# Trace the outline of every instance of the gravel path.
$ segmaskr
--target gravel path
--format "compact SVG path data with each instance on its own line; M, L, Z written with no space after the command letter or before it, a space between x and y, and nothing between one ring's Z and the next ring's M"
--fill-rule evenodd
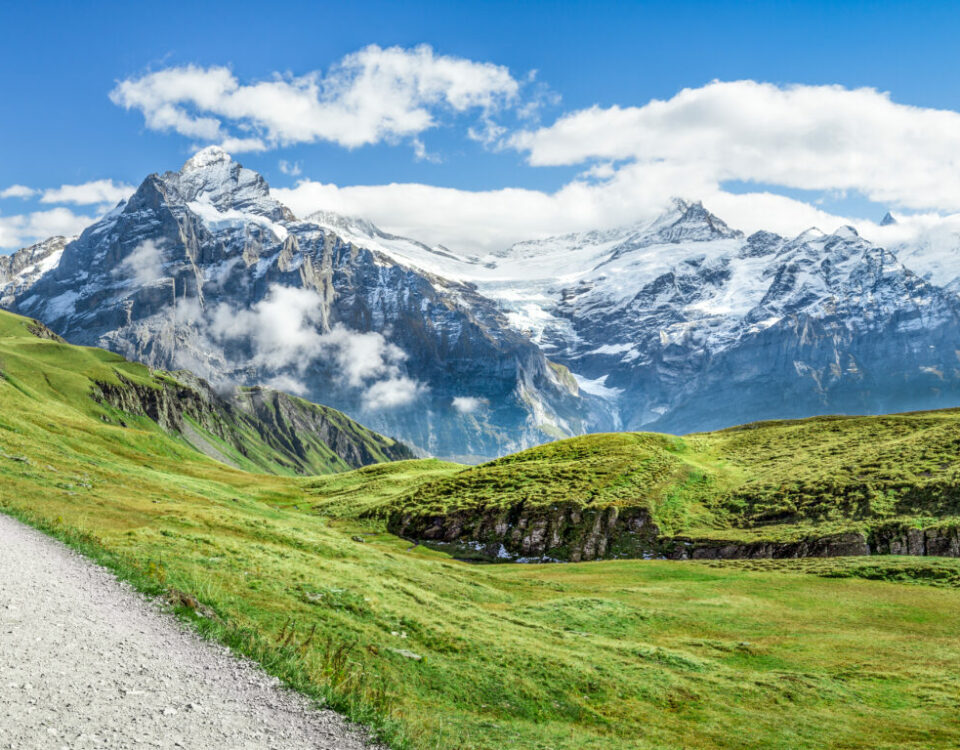
M309 749L361 750L366 747L362 734L336 713L317 709L304 697L285 688L250 663L236 658L224 647L204 641L109 573L52 539L0 513L0 747L19 750L109 748Z

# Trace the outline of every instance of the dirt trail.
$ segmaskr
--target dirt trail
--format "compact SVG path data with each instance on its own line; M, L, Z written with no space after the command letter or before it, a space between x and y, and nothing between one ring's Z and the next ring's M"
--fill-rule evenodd
M353 750L368 748L362 733L334 712L315 709L308 699L284 688L250 663L236 658L225 648L204 641L106 571L44 535L0 513L0 748L60 750L156 748L299 750L307 748Z

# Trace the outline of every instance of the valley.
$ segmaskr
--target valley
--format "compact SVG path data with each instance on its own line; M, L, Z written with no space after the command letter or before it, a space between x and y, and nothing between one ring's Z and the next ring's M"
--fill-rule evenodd
M606 560L566 564L476 565L389 533L384 508L407 508L413 500L432 512L471 509L498 480L506 486L495 497L547 504L590 487L603 502L641 499L660 530L706 529L749 536L734 520L769 521L764 533L784 533L793 524L859 523L863 517L949 519L954 511L950 469L939 466L955 435L954 413L748 426L704 436L619 435L566 440L475 468L429 459L404 460L319 476L299 476L261 436L242 421L234 434L250 456L270 456L273 474L241 471L195 450L169 420L161 426L139 402L110 404L96 398L99 383L135 382L162 394L166 376L103 351L65 345L30 320L0 312L0 509L64 541L174 609L187 624L257 661L288 684L372 728L394 748L599 748L720 747L951 747L960 740L956 721L960 562L952 558L879 556L782 560ZM818 471L837 470L838 487L859 487L864 469L881 493L864 495L817 486ZM915 480L920 489L913 515L884 494ZM910 459L897 466L884 459L890 450ZM869 442L852 439L865 430L884 438ZM798 484L788 493L776 483L789 478ZM666 492L678 479L686 494ZM522 467L539 461L532 475Z

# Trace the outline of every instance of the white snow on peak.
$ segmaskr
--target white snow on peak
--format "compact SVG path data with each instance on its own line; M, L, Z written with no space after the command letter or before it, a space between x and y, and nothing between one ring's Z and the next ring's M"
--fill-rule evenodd
M849 225L845 225L837 229L833 234L834 237L838 237L844 239L855 239L859 237L859 234L855 228Z
M197 152L189 159L185 162L180 171L184 173L205 168L213 165L233 162L232 158L225 150L215 144L204 148Z
M357 217L339 214L335 212L322 210L310 214L305 221L330 230L344 240L364 248L382 253L398 264L456 281L471 280L476 273L475 268L481 261L476 257L456 254L442 247L431 247L416 240L387 233L368 220Z
M285 226L257 213L230 208L222 209L214 205L207 194L201 194L194 200L188 203L187 207L201 218L209 229L213 232L218 232L227 229L243 229L246 224L253 223L269 229L278 240L282 241L286 239L289 233Z
M616 400L623 393L622 389L605 386L608 375L602 375L600 378L590 379L572 372L580 390L607 400Z

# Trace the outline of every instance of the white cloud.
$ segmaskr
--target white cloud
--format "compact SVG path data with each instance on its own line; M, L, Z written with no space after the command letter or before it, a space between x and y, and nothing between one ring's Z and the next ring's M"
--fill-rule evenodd
M304 179L291 189L273 189L271 193L301 217L321 209L368 218L388 232L463 251L484 253L501 249L517 241L625 224L651 217L664 209L673 195L704 200L712 209L711 198L720 194L719 188L690 169L681 169L663 163L645 167L633 164L620 168L612 178L603 181L576 179L552 193L520 188L474 191L407 183L344 187ZM801 213L795 213L769 227L758 221L756 228L787 229L795 226L798 232L810 225L802 224ZM753 199L749 196L730 196L729 205L748 206ZM750 211L738 211L759 220ZM846 223L841 217L830 221Z
M413 402L424 389L422 385L407 377L395 377L377 382L370 386L364 393L364 407L369 410L379 410L399 407Z
M849 90L840 86L779 86L749 81L715 82L700 88L683 90L667 101L654 100L640 107L593 107L565 115L551 126L515 134L509 143L527 154L531 166L570 165L592 160L634 160L642 164L666 163L681 166L696 166L705 180L718 183L728 180L742 180L810 190L856 190L875 201L913 208L960 209L960 113L893 103L889 94L869 88Z
M324 74L318 71L299 76L275 74L270 80L241 83L227 67L205 68L191 65L160 70L119 82L109 95L116 105L142 112L148 129L175 132L205 142L221 142L227 150L261 150L279 145L328 140L349 148L380 142L411 138L437 125L442 112L459 113L478 109L484 118L517 99L520 85L504 66L436 54L427 44L411 49L371 45L342 59Z
M10 186L6 189L0 190L0 198L19 198L24 199L32 197L38 192L36 190L23 185L16 184Z
M481 398L469 396L459 396L452 399L452 406L458 411L465 414L474 412L481 408L487 404L487 400Z
M0 216L0 248L17 249L43 240L52 236L61 235L69 237L77 234L95 221L94 217L75 214L67 208L58 207L48 210L16 215Z
M117 269L119 274L129 277L138 285L150 285L162 279L166 276L164 272L162 251L159 245L153 240L148 239L136 247L120 264Z
M129 198L135 190L133 186L121 183L116 183L112 180L102 179L81 184L71 185L63 185L58 188L53 188L44 190L40 199L42 203L68 203L78 205L105 204L114 205L120 201Z
M324 345L336 349L336 359L347 382L352 386L359 386L372 378L397 375L399 371L397 365L407 358L405 353L398 347L390 343L378 332L357 333L342 326L336 326L322 338Z
M219 303L211 312L211 331L217 338L236 339L249 339L254 350L256 364L274 366L278 368L294 365L304 368L322 350L323 340L320 330L322 302L315 291L273 284L265 298L249 309L236 309L226 303Z
M387 231L474 253L497 250L519 240L613 226L646 219L660 212L672 195L700 201L732 225L747 232L763 229L794 235L814 224L827 231L852 222L868 237L882 237L874 223L862 217L835 215L818 207L818 201L795 200L779 193L780 188L818 191L836 197L853 190L878 203L904 209L950 213L960 211L960 113L901 105L874 89L849 90L838 86L778 86L750 81L736 81L683 90L670 99L633 107L594 107L562 116L552 125L507 136L500 131L473 130L471 138L509 144L527 155L530 166L585 165L581 174L554 192L512 188L472 191L419 184L338 186L303 179L295 188L274 190L275 195L301 216L321 208L369 218ZM723 188L729 180L763 185L749 194L735 194Z
M301 381L288 375L281 374L268 379L265 384L272 389L300 396L305 396L308 391L305 384Z
M248 309L237 309L225 303L218 304L209 314L210 331L215 339L245 339L250 342L253 356L250 364L272 370L285 370L268 383L273 387L299 394L307 393L305 385L296 375L304 375L311 364L319 360L333 363L343 386L360 390L364 405L370 409L390 408L409 402L424 389L421 384L403 375L400 366L407 355L378 332L357 332L340 325L323 332L323 301L314 290L272 285L266 297Z
M278 164L280 170L283 174L291 176L299 176L302 171L300 163L296 162L292 163L285 160L280 160Z

